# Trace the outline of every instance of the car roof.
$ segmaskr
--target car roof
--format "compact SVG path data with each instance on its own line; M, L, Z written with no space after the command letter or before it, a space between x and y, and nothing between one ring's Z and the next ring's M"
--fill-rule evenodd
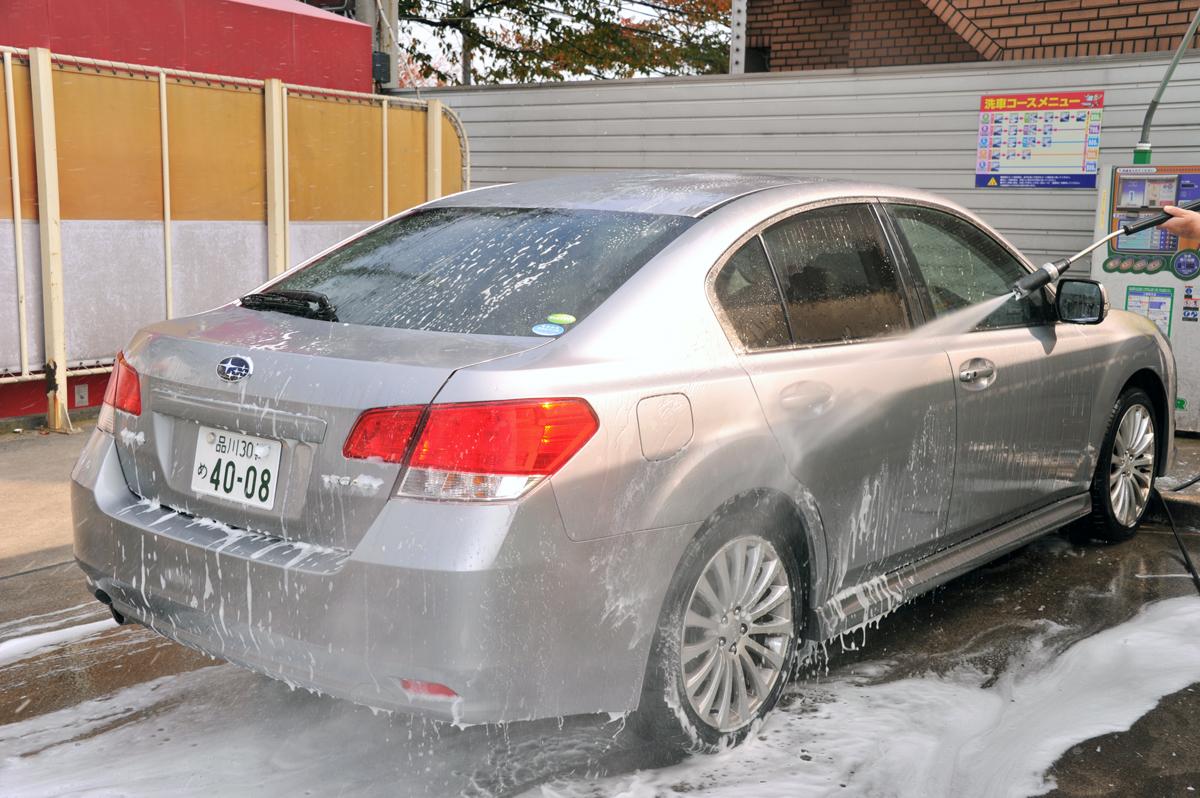
M739 197L768 189L829 182L820 178L788 175L709 171L674 171L646 170L570 174L551 178L492 186L460 193L431 203L428 207L493 207L548 208L603 210L698 217Z

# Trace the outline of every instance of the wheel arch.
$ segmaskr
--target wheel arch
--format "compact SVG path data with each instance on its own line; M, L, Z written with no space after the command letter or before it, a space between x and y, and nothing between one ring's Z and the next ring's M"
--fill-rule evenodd
M1149 368L1143 368L1131 375L1122 386L1118 393L1118 397L1130 388L1139 388L1149 395L1153 404L1153 409L1160 425L1160 434L1156 436L1155 447L1155 476L1163 476L1167 467L1167 458L1169 442L1166 423L1171 409L1169 405L1166 390L1162 380L1156 372Z
M823 539L815 505L805 508L794 498L774 488L755 488L732 496L715 508L700 526L688 544L689 548L704 536L715 523L729 516L747 512L751 509L765 512L776 528L782 529L794 555L802 584L798 592L802 595L803 625L801 638L806 639L815 632L817 619L815 614L816 598L815 590L823 562Z
M794 590L800 601L801 623L796 642L799 652L819 631L819 619L815 611L816 599L821 588L820 580L826 566L823 531L815 504L807 493L801 490L794 496L777 487L758 487L745 489L729 497L713 508L706 518L698 524L695 531L679 549L658 612L658 620L646 662L638 711L645 710L647 698L657 702L662 686L662 673L656 666L655 652L660 648L667 613L689 552L699 545L717 524L740 514L765 514L768 521L783 529L783 535L795 557L799 580L804 583ZM682 710L672 707L672 711L677 717Z

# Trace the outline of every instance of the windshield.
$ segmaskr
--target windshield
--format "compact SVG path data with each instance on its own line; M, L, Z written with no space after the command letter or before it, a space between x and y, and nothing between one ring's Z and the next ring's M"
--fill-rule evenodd
M517 336L536 334L556 336L587 316L643 265L694 222L690 217L583 210L508 208L432 208L401 217L346 244L271 287L270 291L299 290L323 293L336 308L338 320L355 324L437 331Z

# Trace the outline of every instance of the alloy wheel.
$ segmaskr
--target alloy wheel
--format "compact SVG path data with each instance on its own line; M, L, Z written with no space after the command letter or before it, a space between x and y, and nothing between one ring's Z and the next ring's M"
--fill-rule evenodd
M771 543L759 536L742 536L726 544L708 561L690 595L683 620L680 661L684 691L692 710L701 720L721 733L735 731L749 724L785 674L784 668L795 633L792 588L785 564Z
M1140 404L1134 404L1128 408L1118 424L1110 457L1109 492L1110 504L1114 518L1123 526L1130 527L1137 522L1149 502L1154 477L1155 435L1153 420L1148 408Z

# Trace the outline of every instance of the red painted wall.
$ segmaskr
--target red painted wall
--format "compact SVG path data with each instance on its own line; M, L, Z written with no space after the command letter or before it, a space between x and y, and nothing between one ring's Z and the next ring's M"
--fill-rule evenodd
M45 414L47 409L47 400L44 381L40 379L31 381L0 385L0 420ZM109 374L94 374L68 378L67 392L69 409L73 410L99 406L102 402ZM85 383L88 387L87 403L76 402L75 387Z
M3 0L0 4L0 44L24 48L38 45L59 53L145 65L252 78L279 78L294 84L367 92L372 90L371 71L372 34L368 26L309 6L295 0Z

